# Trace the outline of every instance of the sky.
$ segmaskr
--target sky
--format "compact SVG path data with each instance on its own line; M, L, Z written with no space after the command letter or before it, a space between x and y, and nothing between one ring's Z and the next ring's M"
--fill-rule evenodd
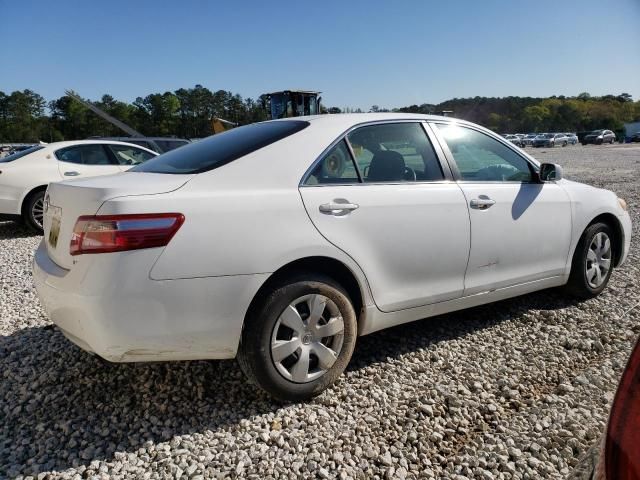
M629 93L640 100L640 0L386 0L299 1L111 0L105 2L72 0L0 0L0 91L32 89L49 100L60 97L69 87L87 98L98 100L105 92L122 101L132 101L137 97L201 85L215 91L221 89L254 98L269 91L299 88L323 91L323 105L369 109L371 105L389 108L426 103L437 103L453 97L576 95L585 91L593 95Z

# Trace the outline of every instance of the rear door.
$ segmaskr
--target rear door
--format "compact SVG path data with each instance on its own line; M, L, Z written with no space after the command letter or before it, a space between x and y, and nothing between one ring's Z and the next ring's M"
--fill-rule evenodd
M394 311L457 298L463 294L464 276L470 248L469 218L463 193L440 163L433 145L423 125L418 122L396 122L362 126L352 131L328 150L319 160L303 181L300 191L305 207L313 223L323 236L354 259L367 276L376 304L382 311Z
M111 174L121 172L122 170L113 157L102 144L81 144L60 149L55 152L55 155L58 160L58 167L60 174L64 180L81 177L86 177Z

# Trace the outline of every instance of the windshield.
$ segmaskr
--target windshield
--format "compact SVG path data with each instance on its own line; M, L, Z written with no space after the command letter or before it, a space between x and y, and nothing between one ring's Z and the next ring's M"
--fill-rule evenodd
M553 138L554 136L554 134L553 134L547 133L549 134L544 134L543 137L546 138Z
M24 150L20 151L0 159L0 163L5 163L13 161L30 154L34 152L44 148L44 146L40 145L36 145Z
M142 172L176 174L195 174L211 170L226 164L291 135L309 126L308 122L292 120L257 123L233 129L184 146L163 154L129 170L131 172Z
M603 132L603 130L595 130L591 132L591 134L598 135L602 134Z

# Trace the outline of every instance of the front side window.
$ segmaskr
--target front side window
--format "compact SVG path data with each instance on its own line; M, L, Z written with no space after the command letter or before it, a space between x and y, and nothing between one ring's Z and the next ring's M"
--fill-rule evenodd
M109 144L108 147L114 155L120 165L137 165L145 162L156 156L146 151L132 146L113 144Z
M55 155L60 161L78 164L91 165L112 165L113 163L105 150L101 144L88 144L84 145L80 145L64 148L56 151Z
M444 179L436 154L421 124L417 123L391 123L366 126L359 128L348 134L348 140L352 147L358 167L365 183L386 182L400 182L435 181Z
M452 154L462 179L466 181L499 181L528 182L532 180L532 168L526 160L510 148L490 136L475 130L455 124L437 124L437 127L442 134Z
M305 181L303 185L340 184L346 184L359 183L359 178L347 146L344 139L337 144L318 162Z
M309 126L309 122L292 120L257 123L235 128L167 152L129 170L133 172L143 172L173 174L196 174L212 170L242 157L296 133Z

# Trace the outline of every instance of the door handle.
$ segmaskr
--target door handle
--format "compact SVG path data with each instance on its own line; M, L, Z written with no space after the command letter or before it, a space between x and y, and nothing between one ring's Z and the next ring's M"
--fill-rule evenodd
M80 173L76 171L66 171L68 172L64 172L64 176L76 176L80 175Z
M340 216L340 215L344 215L360 207L358 204L349 203L349 202L345 200L342 202L336 200L341 200L343 199L338 199L331 202L326 203L319 206L319 211L323 213Z
M489 208L496 203L495 201L487 197L488 198L484 198L472 199L470 202L470 207L474 209L483 210L485 210Z

